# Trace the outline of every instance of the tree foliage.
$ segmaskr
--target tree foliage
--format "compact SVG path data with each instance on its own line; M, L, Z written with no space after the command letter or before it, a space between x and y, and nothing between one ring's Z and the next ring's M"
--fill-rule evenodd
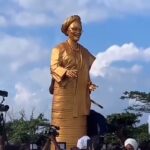
M29 120L26 119L25 113L24 111L20 111L20 117L19 119L15 119L6 123L6 127L7 133L8 141L15 144L28 143L34 143L39 138L40 134L37 132L39 128L39 126L48 126L49 124L49 123L48 119L45 119L43 114L42 113L40 114L35 118L33 116L33 112L31 115Z
M150 93L143 92L137 91L129 91L131 92L125 91L121 97L120 99L125 100L130 100L134 101L133 105L130 106L126 109L129 110L134 111L142 114L143 112L145 113L149 113L150 111ZM135 138L139 140L139 143L147 142L150 138L150 135L148 133L148 124L143 124L139 126L133 129L135 130L132 130L132 137L137 137Z
M123 112L125 113L112 114L108 116L107 117L108 123L110 126L110 130L111 128L110 132L113 133L115 133L116 136L117 134L117 137L121 140L122 144L127 137L131 137L132 136L133 138L135 127L136 129L136 123L140 122L139 121L139 117L142 115L137 113L138 114L127 112ZM113 135L113 137L115 137L112 133L111 135ZM116 139L116 141L118 141L117 138Z
M139 126L135 129L135 130L134 134L137 139L139 139L140 143L142 143L144 141L148 141L150 138L150 136L148 132L148 124L143 124Z
M134 123L137 123L141 120L137 119L142 115L138 113L137 114L128 112L126 112L124 113L113 114L108 116L107 115L107 119L109 123L113 124L118 128L120 126L132 126L136 124Z
M128 110L132 110L136 111L149 113L150 111L150 93L135 91L129 91L131 92L125 91L123 94L123 96L121 96L121 99L126 100L130 100L128 99L133 100L138 103L133 104L132 106L128 107Z

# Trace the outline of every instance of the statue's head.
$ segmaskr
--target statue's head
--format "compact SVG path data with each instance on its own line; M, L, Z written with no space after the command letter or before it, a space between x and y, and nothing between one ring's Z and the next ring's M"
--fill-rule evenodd
M76 22L76 28L71 28L77 31L78 29L80 33L81 31L82 33L82 25L80 16L76 15L74 15L69 17L64 21L64 23L62 25L61 30L67 37L68 35L68 30L71 25L71 24Z

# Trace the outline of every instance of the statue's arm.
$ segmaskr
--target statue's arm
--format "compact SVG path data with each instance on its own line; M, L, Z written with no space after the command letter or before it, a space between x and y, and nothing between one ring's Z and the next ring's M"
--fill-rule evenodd
M58 82L60 82L63 78L63 77L66 73L67 69L61 66L61 60L62 56L61 58L60 55L61 50L58 48L54 48L52 49L51 60L51 66L50 66L52 77Z

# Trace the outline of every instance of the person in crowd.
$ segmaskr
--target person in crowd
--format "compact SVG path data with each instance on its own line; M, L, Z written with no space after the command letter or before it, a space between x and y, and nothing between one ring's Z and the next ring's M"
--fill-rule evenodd
M132 138L129 138L125 140L124 145L125 149L128 150L138 150L138 144L136 140Z
M90 137L85 135L86 136L82 136L82 137L78 139L77 144L77 148L81 150L88 150L88 145L90 148L89 142L90 144Z

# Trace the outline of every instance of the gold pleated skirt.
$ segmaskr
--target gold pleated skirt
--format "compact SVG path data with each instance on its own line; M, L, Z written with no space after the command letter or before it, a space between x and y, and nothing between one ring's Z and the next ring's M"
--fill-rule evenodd
M80 115L77 117L73 117L73 101L71 98L71 96L54 96L53 102L52 105L52 125L55 125L60 127L60 130L58 130L59 134L60 135L56 138L57 140L57 142L66 142L67 150L70 150L70 148L76 146L77 144L77 140L81 137L85 135L86 135L87 127L86 115ZM51 149L54 150L54 146L51 146Z

